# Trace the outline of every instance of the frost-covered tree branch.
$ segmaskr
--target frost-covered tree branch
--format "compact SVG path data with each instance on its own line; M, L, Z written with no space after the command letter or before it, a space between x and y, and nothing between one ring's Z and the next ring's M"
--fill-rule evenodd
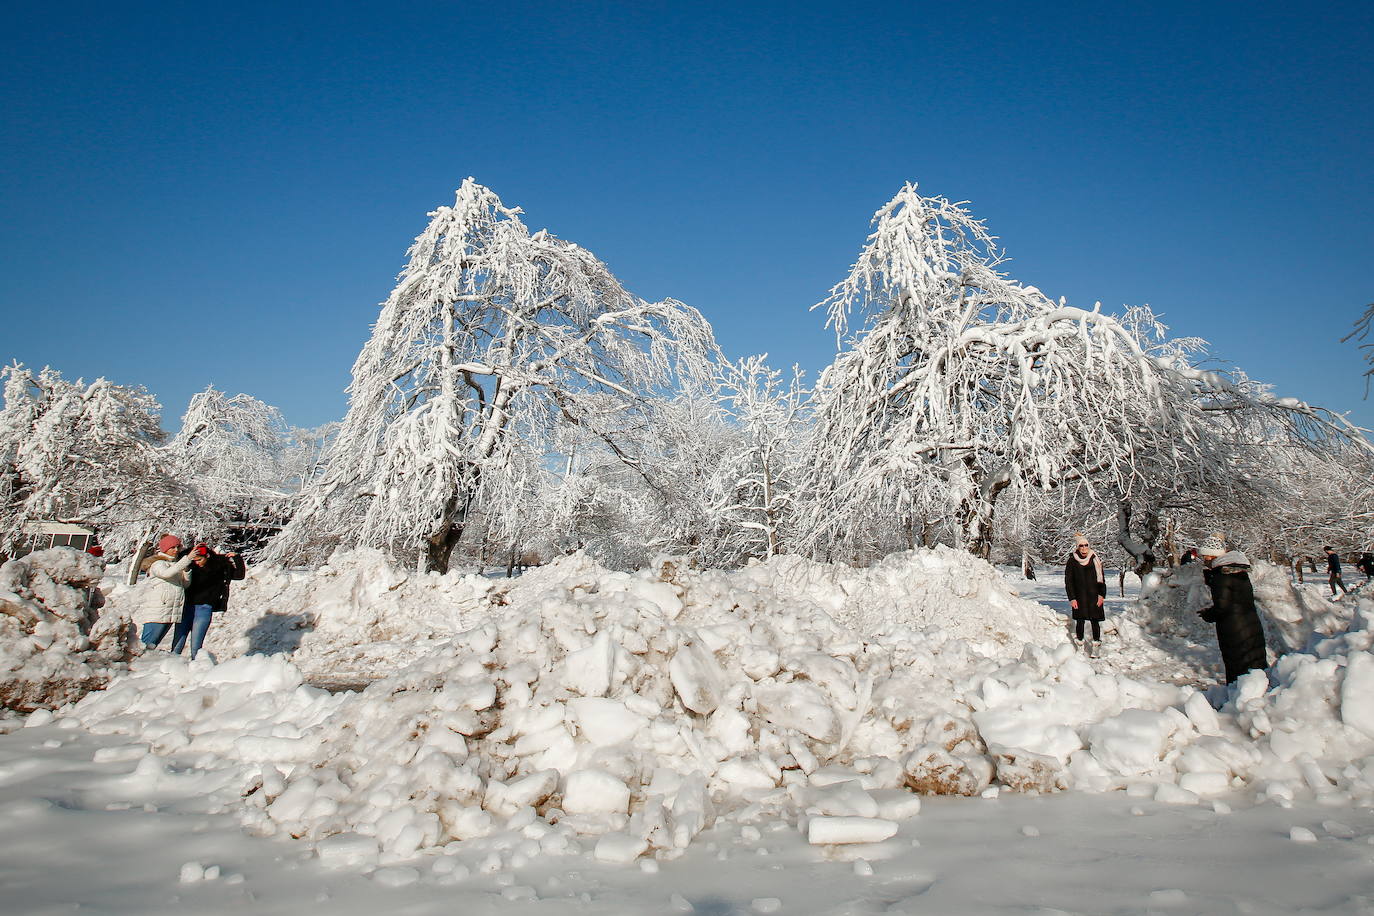
M409 260L354 366L349 409L338 434L329 468L304 491L296 515L272 547L276 556L291 557L336 545L383 545L399 552L421 551L426 569L445 570L477 503L486 513L519 498L520 487L494 486L512 467L537 467L556 428L587 398L645 399L673 389L681 379L705 376L715 347L710 328L698 312L674 300L650 303L630 294L593 254L544 231L528 233L518 209L507 207L489 190L468 179L458 191L453 207L440 207L410 249Z

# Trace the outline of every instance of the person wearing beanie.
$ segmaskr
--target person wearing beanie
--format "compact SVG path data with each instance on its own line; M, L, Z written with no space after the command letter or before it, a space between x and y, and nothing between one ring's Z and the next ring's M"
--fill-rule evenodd
M1219 535L1203 540L1198 548L1204 564L1204 580L1210 589L1211 605L1198 612L1203 619L1214 624L1225 670L1226 683L1231 683L1251 669L1266 669L1268 665L1264 632L1255 605L1253 589L1248 573L1250 566L1247 556L1237 550L1227 550Z
M1091 623L1091 641L1087 643L1089 657L1097 657L1101 639L1101 623L1105 618L1104 608L1106 592L1105 578L1101 560L1095 553L1086 537L1078 533L1075 540L1075 548L1066 561L1064 577L1066 594L1069 599L1072 617L1075 622L1074 645L1082 644L1085 636L1085 624Z
M202 542L189 553L193 565L190 570L190 581L185 594L185 607L175 631L171 651L179 655L190 640L190 658L195 659L201 648L215 613L226 611L231 581L245 579L246 569L243 558L236 553L218 554Z
M161 537L157 543L155 553L141 564L148 577L137 592L137 608L134 616L137 623L141 624L140 641L144 651L156 648L174 624L180 622L185 604L186 587L189 583L188 567L193 562L189 552L177 560L182 545L179 538L169 534Z
M1337 552L1330 546L1324 546L1326 556L1327 568L1329 576L1329 584L1332 596L1337 598L1337 588L1339 587L1342 594L1349 594L1348 590L1343 584L1340 558Z

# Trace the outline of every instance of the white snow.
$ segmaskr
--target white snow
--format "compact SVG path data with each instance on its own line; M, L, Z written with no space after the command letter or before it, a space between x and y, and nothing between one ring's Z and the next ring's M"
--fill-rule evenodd
M336 555L321 585L298 573L256 569L216 628L220 663L151 653L78 703L9 723L0 742L0 794L10 815L61 821L62 810L31 806L49 775L24 763L84 753L78 810L131 819L169 805L238 823L251 840L269 836L335 882L370 874L370 886L398 895L469 883L509 905L566 897L657 894L650 908L673 908L670 894L701 900L701 887L676 882L694 868L728 883L739 908L776 896L784 911L823 912L839 872L801 893L783 884L741 897L746 880L810 850L847 864L844 881L898 881L902 900L930 890L923 850L957 839L968 854L1020 857L1027 838L1050 860L1064 844L1125 843L1108 824L1084 813L1140 811L1185 845L1197 817L1235 834L1266 825L1246 849L1289 838L1320 847L1374 835L1373 602L1355 596L1339 603L1343 625L1238 682L1228 693L1207 684L1196 631L1162 626L1157 598L1133 610L1112 602L1103 659L1089 660L1069 646L1050 585L1039 585L1050 605L1021 598L999 571L960 552L937 550L894 556L866 571L780 558L734 572L694 571L666 562L637 574L612 573L577 555L503 583L456 575L406 577L366 554ZM177 846L163 882L233 894L241 858ZM1226 882L1204 870L1163 890L1131 880L1103 895L1125 908L1161 905L1176 891L1198 908ZM246 654L253 627L270 616L308 620L294 653ZM339 600L338 582L352 595L388 595L388 639L355 647L347 623L371 615L361 600ZM547 883L545 876L668 861L603 886ZM367 689L332 693L307 684L336 661ZM1363 893L1352 874L1341 892ZM970 816L987 835L960 826Z

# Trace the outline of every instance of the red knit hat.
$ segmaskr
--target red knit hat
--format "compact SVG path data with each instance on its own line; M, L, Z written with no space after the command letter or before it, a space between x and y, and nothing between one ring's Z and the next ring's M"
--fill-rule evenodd
M167 534L160 538L157 544L157 549L163 553L172 553L179 549L182 545L181 539L171 534Z

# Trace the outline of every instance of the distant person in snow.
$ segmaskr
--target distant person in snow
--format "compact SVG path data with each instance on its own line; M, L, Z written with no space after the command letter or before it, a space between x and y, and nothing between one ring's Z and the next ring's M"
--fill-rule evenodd
M175 536L168 534L160 538L152 555L144 560L141 565L149 578L137 590L138 607L134 618L141 626L140 640L144 650L156 648L172 627L180 621L185 604L186 588L189 583L188 568L192 562L191 554L180 555L183 542Z
M1363 552L1357 564L1357 568L1366 575L1367 582L1374 577L1374 553L1368 552Z
M1184 551L1180 561L1180 566L1188 564L1197 560L1198 558L1198 549L1195 547L1190 547Z
M1327 569L1329 576L1329 583L1333 597L1337 597L1337 587L1339 587L1342 594L1348 594L1348 589L1344 586L1341 575L1341 564L1339 556L1331 546L1325 546L1324 550L1326 554Z
M1106 590L1104 571L1101 560L1092 549L1086 537L1079 533L1076 538L1074 550L1066 561L1064 577L1066 594L1069 600L1075 627L1074 642L1076 646L1083 643L1085 634L1085 623L1091 622L1091 640L1087 645L1089 657L1097 657L1101 639L1101 622L1106 618L1104 609Z
M1268 668L1264 632L1256 610L1252 585L1248 573L1250 566L1247 556L1237 550L1227 550L1220 534L1204 539L1198 548L1205 565L1204 579L1210 590L1212 604L1198 612L1203 619L1215 625L1218 643L1224 664L1226 683L1231 683L1249 670Z
M203 644L214 614L226 611L231 581L245 579L246 569L243 559L236 553L218 554L202 543L191 551L190 583L186 590L185 607L174 634L172 652L179 655L190 638L190 658L195 659Z

